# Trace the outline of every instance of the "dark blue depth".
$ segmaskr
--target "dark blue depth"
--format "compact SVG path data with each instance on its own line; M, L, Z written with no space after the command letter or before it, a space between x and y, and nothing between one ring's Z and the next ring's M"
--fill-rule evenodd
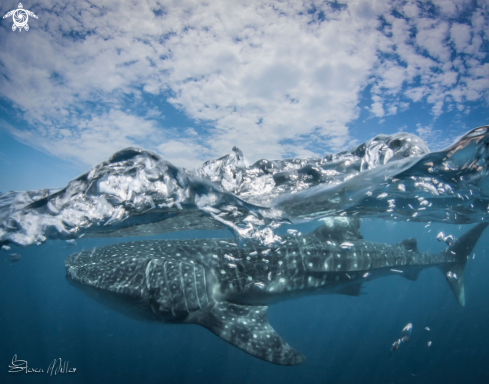
M126 318L91 300L65 281L64 258L80 249L122 241L141 240L141 238L79 240L76 247L67 247L64 241L49 242L39 247L20 248L15 246L8 252L0 252L0 290L2 309L0 320L0 383L200 383L433 383L489 383L489 302L486 297L489 290L489 230L481 238L475 249L476 259L470 258L465 271L466 308L459 307L442 274L435 268L422 272L417 283L396 276L376 280L364 285L365 296L355 297L335 295L303 297L270 307L268 313L269 322L288 343L308 357L304 364L292 367L275 366L246 354L199 326L145 323ZM407 237L417 237L419 250L437 252L445 247L434 238L439 231L458 236L471 227L433 224L425 229L424 224L388 223L376 220L363 220L362 233L367 240L395 243ZM27 360L30 367L45 369L57 357L67 362L76 372L50 376L45 373L8 373L8 367L15 353L19 359ZM410 340L393 353L389 349L399 336L401 329L410 321L415 326ZM209 237L207 232L168 234L165 238ZM15 252L22 254L22 261L8 263L8 254ZM432 348L426 347L429 340L433 342ZM218 235L230 237L225 231ZM423 330L427 325L431 332Z

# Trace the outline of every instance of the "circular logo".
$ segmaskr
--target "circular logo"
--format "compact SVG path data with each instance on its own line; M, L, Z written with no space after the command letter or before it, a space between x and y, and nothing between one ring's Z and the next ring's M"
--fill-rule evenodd
M29 15L36 19L38 18L34 13L28 10L24 9L22 3L19 3L18 9L10 11L2 17L3 19L12 16L13 20L12 30L14 31L19 30L19 33L24 28L27 32L29 29L28 21Z
M27 24L28 20L28 13L23 9L16 9L13 15L13 21L15 26L20 29L24 28Z

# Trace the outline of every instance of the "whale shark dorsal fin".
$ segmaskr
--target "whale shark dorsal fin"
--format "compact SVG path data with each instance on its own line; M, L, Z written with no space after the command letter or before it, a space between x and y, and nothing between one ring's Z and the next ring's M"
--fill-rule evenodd
M407 238L400 242L398 245L403 247L404 248L408 251L419 252L417 246L417 240L414 238Z
M320 220L324 223L310 234L322 241L335 241L340 242L362 240L363 238L360 232L360 220L356 218L338 217L327 217Z
M225 302L221 302L209 307L189 314L185 322L198 324L205 327L229 343L254 356L269 362L281 365L296 365L304 362L305 358L302 354L290 347L276 332L270 325L266 317L267 306L255 306L239 305Z

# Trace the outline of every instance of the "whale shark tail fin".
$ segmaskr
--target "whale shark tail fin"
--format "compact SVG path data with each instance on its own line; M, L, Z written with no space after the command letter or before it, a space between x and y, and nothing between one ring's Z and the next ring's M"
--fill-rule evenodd
M464 273L465 266L469 256L481 235L489 223L480 223L468 231L458 239L448 248L441 253L448 255L450 254L455 255L455 261L450 263L440 265L439 268L444 273L451 288L458 302L462 307L465 306Z

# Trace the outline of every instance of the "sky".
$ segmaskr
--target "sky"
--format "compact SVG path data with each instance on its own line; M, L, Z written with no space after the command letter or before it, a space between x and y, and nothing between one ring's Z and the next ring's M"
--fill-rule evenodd
M389 1L385 0L319 1L254 1L217 0L199 1L144 1L25 0L22 8L36 14L28 18L29 30L12 30L13 16L0 19L0 191L63 187L69 181L124 147L136 146L155 151L177 166L191 168L231 152L232 146L239 146L250 165L260 159L277 159L304 156L321 156L350 148L379 134L392 134L402 131L418 134L432 150L442 149L470 129L489 123L489 2L482 0ZM1 16L19 8L17 0L0 0Z

